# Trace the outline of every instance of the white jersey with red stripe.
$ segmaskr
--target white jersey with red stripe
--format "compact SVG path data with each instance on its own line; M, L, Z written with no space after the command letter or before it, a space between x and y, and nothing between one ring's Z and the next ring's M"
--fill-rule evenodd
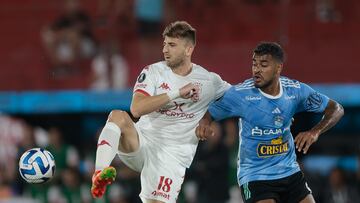
M194 102L189 99L178 98L171 101L160 109L146 115L142 116L136 124L146 138L163 153L166 153L173 157L186 167L190 166L196 151L198 140L195 134L195 130L199 121L206 112L210 102L222 97L224 93L231 85L221 79L219 75L209 71L198 65L192 63L192 70L187 76L182 76L175 74L163 61L145 67L138 78L134 88L134 92L139 92L151 96L157 95L179 89L189 83L197 84L200 89L199 96L199 101Z

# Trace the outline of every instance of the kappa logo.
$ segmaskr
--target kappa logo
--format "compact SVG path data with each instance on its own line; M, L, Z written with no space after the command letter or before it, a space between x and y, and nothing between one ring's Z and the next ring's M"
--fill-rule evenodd
M164 90L171 90L168 84L163 82L158 88L160 88Z
M279 108L277 107L271 112L274 114L280 114L281 112Z

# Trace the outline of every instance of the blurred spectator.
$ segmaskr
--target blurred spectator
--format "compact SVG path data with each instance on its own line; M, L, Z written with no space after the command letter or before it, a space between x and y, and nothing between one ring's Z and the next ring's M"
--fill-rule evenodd
M92 80L90 88L96 90L105 90L112 89L119 90L124 89L128 87L128 65L124 57L120 53L118 49L114 43L104 43L98 55L93 59L91 67L92 67Z
M122 38L128 34L128 31L133 31L134 23L134 16L133 12L134 0L99 0L98 3L97 17L96 22L97 20L96 27L101 29L102 34L107 34L107 36L112 36L109 38L118 37ZM121 36L114 36L119 35Z
M161 31L164 24L171 20L173 11L171 6L173 2L164 0L151 0L153 1L145 0L135 0L134 9L134 17L136 22L137 30L137 34L140 54L138 59L142 63L147 63L154 60L159 57L161 57L162 53L154 50L159 48L162 44L162 38L158 37L162 35Z
M125 202L125 198L128 202L135 203L141 203L141 199L140 199L138 194L141 192L140 183L140 174L127 167L125 164L120 161L120 159L114 159L113 164L116 168L120 169L117 174L118 174L117 181L119 185L117 189L113 190L116 191L121 191L121 195L115 195L114 197L114 194L110 192L109 195L109 199L112 199L112 202L114 202L115 197L121 199Z
M229 194L230 192L230 198L228 202L229 203L243 203L243 200L241 194L240 187L237 185L233 185L230 189Z
M329 182L328 187L324 188L323 195L323 201L321 202L332 203L349 203L360 202L359 196L356 191L355 188L348 184L345 177L344 171L339 168L334 168L331 172L329 178Z
M109 43L112 47L111 50L116 50L116 53L125 53L125 49L127 51L134 49L134 41L137 41L136 30L136 24L134 14L134 0L99 0L98 3L95 32L101 48L100 52L104 52L105 49L109 49Z
M112 186L114 187L109 188L109 202L112 203L126 203L128 202L125 197L124 190L124 189L120 184L116 183Z
M132 16L133 16L131 7L133 6L133 1L131 0L99 0L98 2L97 19L97 24L100 25L113 25L118 21L123 25L128 25L132 20Z
M4 166L0 166L0 203L3 200L8 199L12 197L12 191L10 186L9 185L9 181L5 174L6 174L6 168Z
M335 0L317 0L316 3L316 14L318 21L323 23L334 22L340 22L341 20L341 15L337 9L336 8L335 4Z
M8 176L9 174L7 173L11 173L14 171L15 167L14 162L17 157L18 149L17 145L18 146L23 138L25 133L25 126L24 122L18 119L9 117L9 116L4 115L0 115L0 141L1 139L0 146L0 167L3 166L7 168L6 172Z
M223 125L226 136L224 140L225 145L228 147L229 151L229 169L228 173L229 187L229 199L228 203L243 203L243 202L240 189L238 185L237 177L238 157L238 146L239 142L238 141L239 137L238 132L237 119L229 119L224 121Z
M277 3L281 0L246 0L246 2L254 4L261 4L269 2L272 3Z
M34 131L33 126L32 126L28 124L24 124L24 132L23 137L18 146L18 154L16 160L16 161L19 160L23 153L28 150L36 147L34 135ZM16 170L17 175L15 179L12 181L13 189L16 194L20 194L23 193L24 188L26 185L25 181L20 177Z
M47 201L50 203L66 203L66 200L64 196L61 191L60 187L58 186L51 186L48 191L47 194L47 198L48 196Z
M67 168L68 167L73 167L75 168L79 166L79 155L77 149L72 146L65 143L63 143L63 135L61 131L56 127L51 127L49 130L49 145L47 148L52 154L54 156L56 165L56 175L55 179L60 178L62 175L63 170Z
M164 14L165 10L164 7L165 1L163 0L155 0L151 1L145 0L136 0L135 3L135 17L138 23L138 31L140 35L140 37L145 36L153 36L158 37L158 35L164 22Z
M96 51L96 43L92 32L91 21L89 15L81 9L79 0L65 0L64 9L64 13L51 25L43 30L42 36L45 47L52 66L54 75L57 77L68 76L80 72L80 66L83 60L92 58Z
M197 157L194 162L193 169L196 173L195 177L197 181L198 185L198 202L209 203L219 203L226 202L229 198L229 184L228 180L229 164L229 151L228 147L224 143L224 138L221 127L218 123L213 123L212 127L216 135L210 137L204 142L199 146Z
M64 196L67 201L67 203L76 203L81 202L81 197L80 178L80 174L76 168L71 168L69 167L64 170L62 174L62 191Z

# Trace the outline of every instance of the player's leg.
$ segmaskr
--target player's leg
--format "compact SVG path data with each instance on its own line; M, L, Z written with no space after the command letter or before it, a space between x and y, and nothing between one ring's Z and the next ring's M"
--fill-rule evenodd
M315 203L315 201L312 195L313 194L308 194L304 199L299 202L302 203Z
M144 165L140 176L141 182L141 191L140 195L139 195L143 202L148 203L160 203L164 202L169 203L175 203L178 197L184 179L186 168L182 165L177 160L170 156L165 152L161 150L161 145L157 145L153 143L144 149L146 155Z
M146 202L144 203L166 203L158 200L157 200L146 200Z
M282 201L280 202L286 202L290 203L294 202L309 203L315 203L315 201L311 193L313 193L312 192L305 179L304 174L300 171L296 173L290 176L289 176L288 180L287 189L282 197Z
M131 152L137 150L139 146L139 139L135 128L132 120L126 112L117 110L113 110L109 115L108 119L99 137L96 154L96 161L95 166L96 170L93 176L93 184L91 190L93 197L100 197L105 193L106 185L111 184L115 180L116 172L115 168L111 167L110 165L112 161L118 152L118 150L126 152Z
M106 123L100 135L98 140L98 144L96 156L96 165L95 163L96 170L101 170L109 166L119 150L126 153L132 152L137 150L139 146L139 139L135 128L132 120L128 114L124 111L117 110L113 110L109 115Z
M260 181L251 181L240 186L241 193L243 201L246 203L273 203L280 202L281 182L278 181L280 180L262 180Z
M277 202L273 199L265 199L267 200L262 200L255 202L258 203L275 203Z
M131 118L130 117L127 112L118 110L113 110L110 114L107 122L112 122L116 124L121 130L121 134L120 141L118 148L121 152L128 153L134 152L134 151L138 150L139 146L139 139L137 131Z

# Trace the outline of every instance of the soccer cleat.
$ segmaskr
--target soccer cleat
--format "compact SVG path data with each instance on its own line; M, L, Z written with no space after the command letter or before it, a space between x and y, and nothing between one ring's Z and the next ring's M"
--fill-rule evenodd
M106 186L110 184L115 181L116 174L116 170L114 167L110 166L106 168L105 168L102 170L98 170L93 174L92 181L91 193L94 198L100 198L104 195L106 188Z

